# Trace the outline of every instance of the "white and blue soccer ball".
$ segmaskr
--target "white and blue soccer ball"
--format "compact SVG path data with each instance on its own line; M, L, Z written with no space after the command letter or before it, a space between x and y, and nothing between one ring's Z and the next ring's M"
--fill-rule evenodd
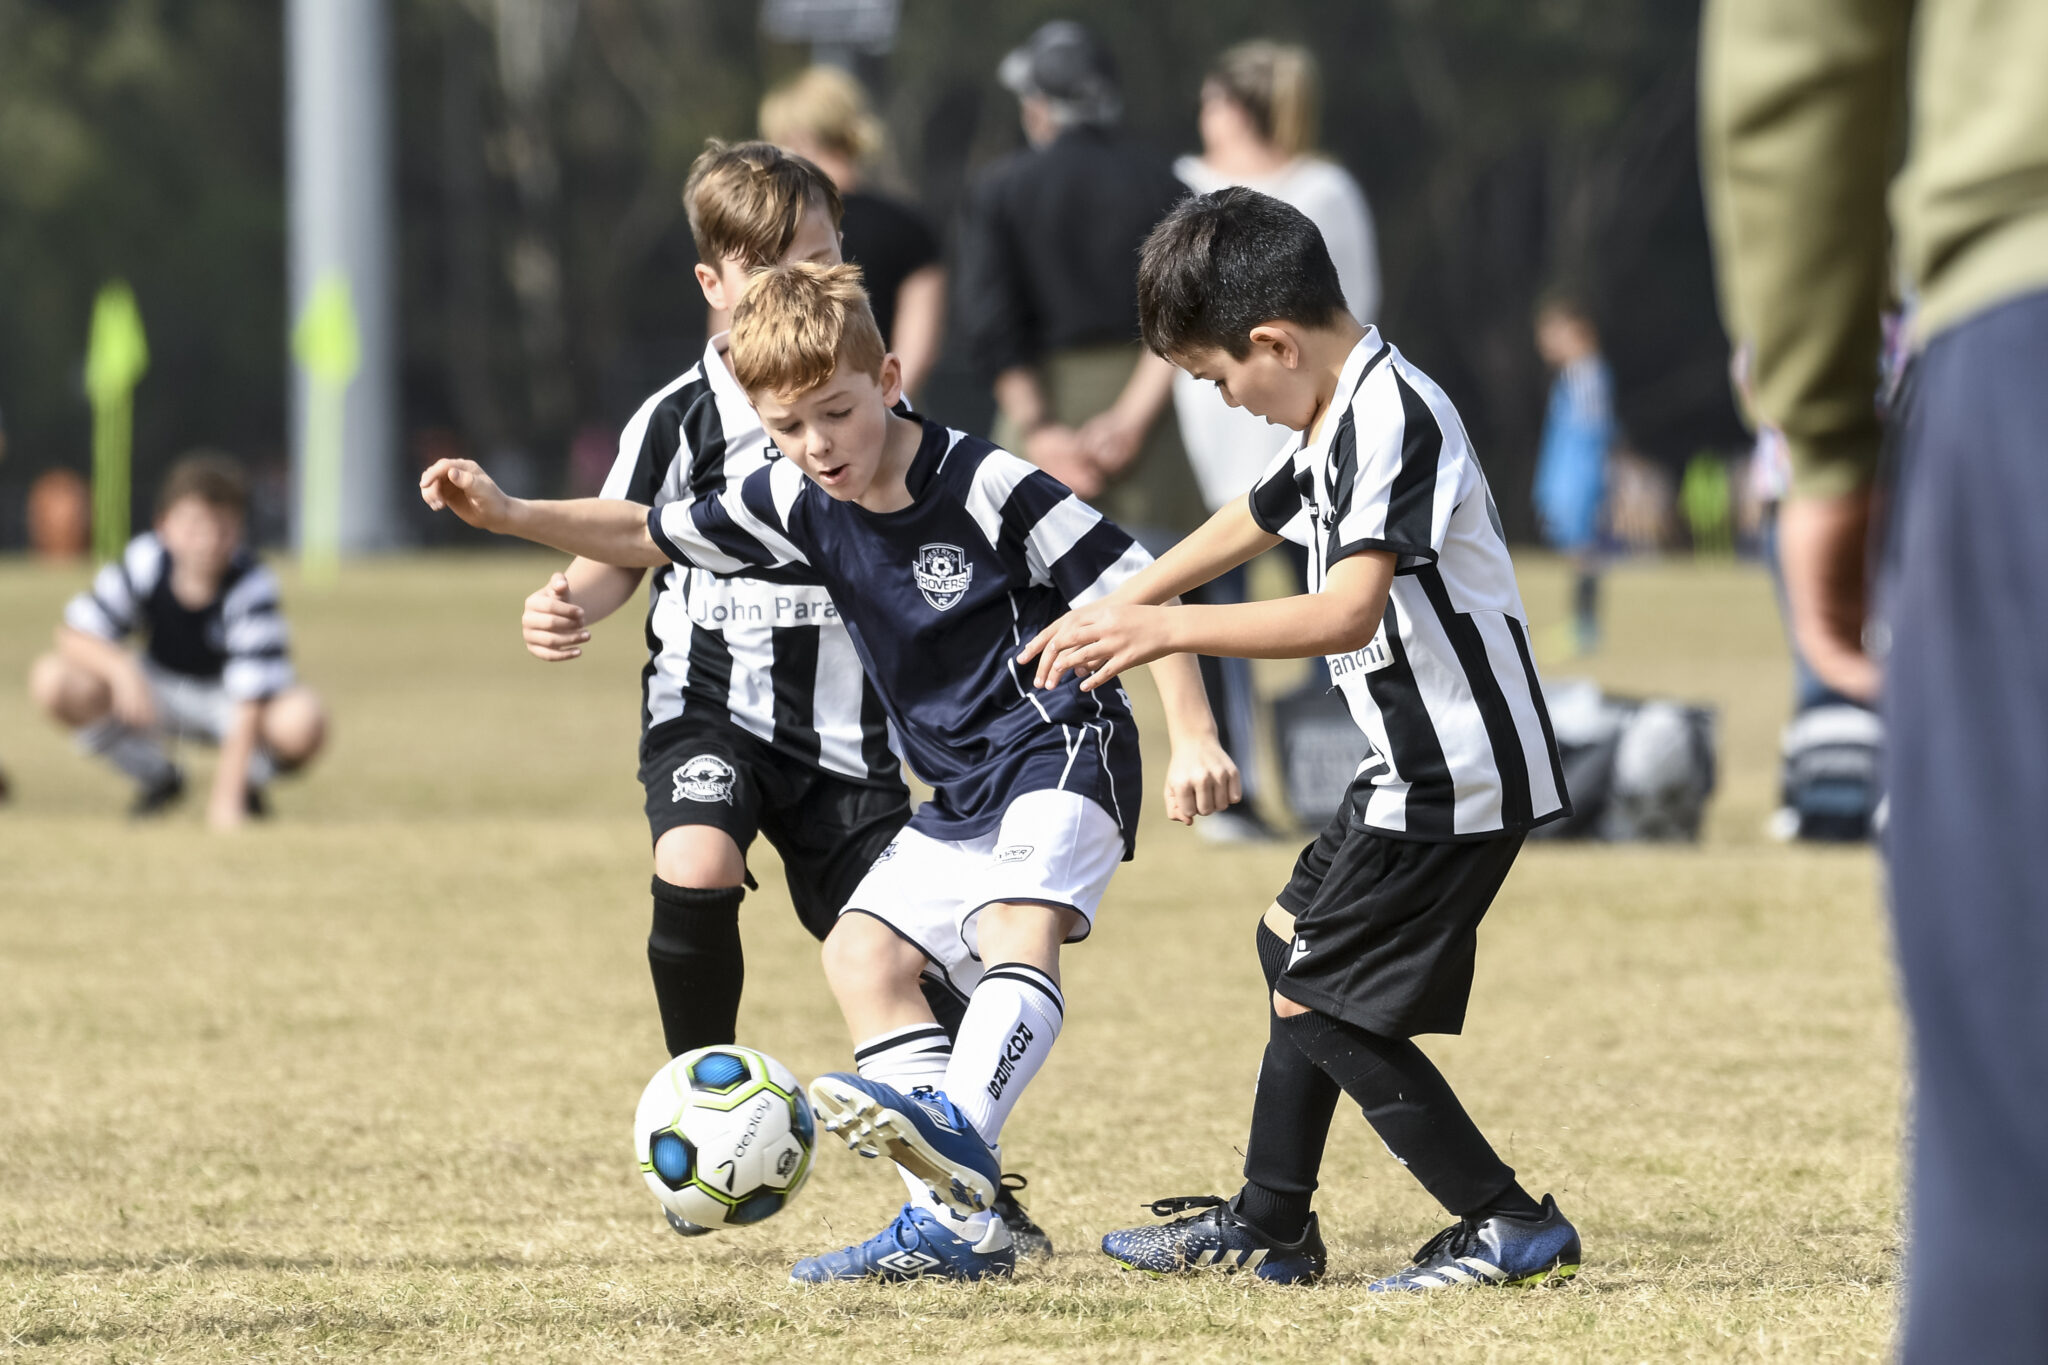
M678 1055L653 1076L637 1107L634 1136L639 1168L656 1199L674 1216L706 1229L756 1224L783 1209L811 1173L816 1121L796 1077L781 1064L753 1049L721 1044Z

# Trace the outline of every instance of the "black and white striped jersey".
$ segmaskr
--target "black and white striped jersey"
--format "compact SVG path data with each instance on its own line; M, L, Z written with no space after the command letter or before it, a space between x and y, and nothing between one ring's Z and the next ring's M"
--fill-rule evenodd
M989 443L925 419L921 444L905 475L910 505L880 514L828 495L786 458L768 458L716 496L672 503L649 511L650 534L671 559L723 573L762 572L833 589L864 665L886 705L910 768L935 789L910 823L935 839L966 840L998 827L1011 801L1030 790L1064 790L1088 797L1117 821L1129 849L1135 836L1142 784L1136 726L1120 686L1084 693L1072 673L1056 689L1038 690L1014 658L1022 644L1069 608L1099 600L1151 561L1129 536L1044 472Z
M879 784L901 784L900 762L890 748L885 712L866 678L831 595L822 586L720 576L674 564L652 574L646 628L649 660L643 672L643 729L690 714L724 718L793 758L841 777ZM720 336L707 345L702 361L647 400L622 433L619 455L600 495L659 507L683 497L714 496L731 478L758 467L769 439L719 351Z
M229 564L212 600L195 608L180 602L171 589L171 556L153 531L131 539L121 558L102 566L90 587L68 603L64 622L73 629L114 642L140 630L146 637L145 658L161 670L198 680L218 683L237 701L268 699L294 682L276 578L248 549L239 550Z
M1250 494L1251 514L1262 528L1309 547L1311 590L1321 590L1330 565L1362 550L1394 553L1397 572L1379 632L1365 648L1328 659L1332 677L1372 747L1354 785L1357 815L1376 832L1422 840L1448 840L1531 828L1570 812L1561 766L1528 640L1526 616L1493 499L1466 431L1444 391L1369 328L1346 362L1319 440L1300 434L1279 453Z

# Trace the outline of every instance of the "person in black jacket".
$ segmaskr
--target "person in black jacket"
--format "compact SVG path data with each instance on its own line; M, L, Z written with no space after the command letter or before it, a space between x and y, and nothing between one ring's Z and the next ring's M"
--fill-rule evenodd
M1053 21L1004 59L998 77L1019 98L1028 147L991 166L971 188L962 238L958 320L971 360L994 386L999 412L992 438L1051 473L1143 540L1169 543L1201 521L1204 511L1170 412L1171 369L1139 345L1135 287L1136 251L1150 230L1185 192L1167 159L1119 132L1122 101L1112 56L1085 27L1072 21Z

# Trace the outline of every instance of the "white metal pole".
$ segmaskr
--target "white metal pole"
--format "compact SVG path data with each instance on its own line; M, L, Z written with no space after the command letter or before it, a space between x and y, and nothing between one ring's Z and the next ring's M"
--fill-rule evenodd
M385 547L394 542L392 497L397 473L397 404L388 28L383 0L290 0L287 21L290 325L297 325L318 282L337 271L346 283L360 345L360 365L345 394L338 526L342 551L357 552ZM292 470L295 490L303 485L307 467L310 384L303 365L292 366ZM294 497L293 543L304 534Z

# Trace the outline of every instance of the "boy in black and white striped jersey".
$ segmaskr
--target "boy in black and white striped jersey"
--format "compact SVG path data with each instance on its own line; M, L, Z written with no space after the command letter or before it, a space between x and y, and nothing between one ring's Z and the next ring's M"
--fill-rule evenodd
M1153 231L1140 258L1139 296L1146 343L1232 402L1297 433L1250 492L1113 593L1049 626L1024 651L1045 687L1074 670L1101 687L1124 669L1170 653L1279 658L1323 654L1371 748L1336 819L1304 853L1256 932L1273 1008L1240 1195L1159 1201L1159 1214L1204 1210L1169 1224L1111 1233L1103 1249L1125 1263L1155 1271L1238 1266L1281 1282L1319 1279L1327 1262L1310 1202L1339 1089L1359 1103L1388 1148L1459 1221L1424 1246L1413 1267L1374 1283L1376 1291L1551 1281L1576 1273L1579 1237L1547 1195L1540 1204L1514 1179L1412 1037L1461 1029L1472 978L1476 931L1530 829L1569 813L1560 763L1529 649L1525 615L1489 488L1461 422L1444 392L1348 311L1320 233L1297 209L1242 187L1186 200ZM1298 597L1236 606L1160 606L1285 539L1310 549L1310 591Z
M138 784L133 813L146 816L167 808L184 792L183 774L162 745L166 737L195 739L221 748L207 813L210 825L227 829L266 809L262 792L275 772L301 767L315 755L324 737L325 715L317 696L294 680L277 581L243 543L248 492L241 470L225 457L195 454L176 463L165 478L154 528L134 538L67 607L54 650L38 659L31 670L31 693L45 714L76 731L80 747L112 764ZM139 630L147 639L141 653L131 653L121 642Z

